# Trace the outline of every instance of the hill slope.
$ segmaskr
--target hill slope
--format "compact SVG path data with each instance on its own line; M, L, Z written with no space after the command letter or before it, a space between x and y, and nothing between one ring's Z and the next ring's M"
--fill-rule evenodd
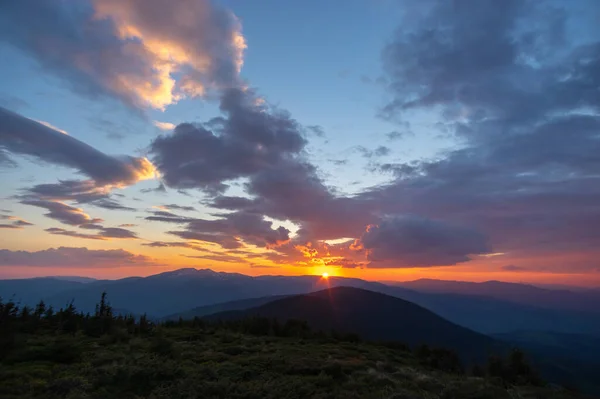
M210 319L242 319L253 315L284 320L292 319L305 320L312 328L327 331L332 330L355 333L368 340L399 341L412 345L425 344L453 349L466 359L480 361L486 358L490 351L501 349L500 345L491 338L452 323L426 309L407 301L398 298L362 289L349 287L337 287L313 293L289 297L273 301L258 307L245 310L219 313L206 317Z
M428 366L412 353L369 343L352 344L331 340L304 339L249 335L223 329L201 329L197 327L161 328L151 335L136 335L120 334L118 340L110 336L90 337L81 334L57 336L55 331L20 336L22 347L8 359L0 359L0 395L3 399L122 398L191 399L195 398L272 399L338 398L343 399L513 399L583 399L585 396L551 388L519 385L508 388L497 380L452 373Z
M197 307L184 312L174 314L161 318L164 320L170 320L174 321L180 319L188 320L193 319L196 317L202 317L222 312L244 310L256 307L284 298L289 297L289 295L273 295L275 296L270 296L246 299L215 304L216 305L210 305Z

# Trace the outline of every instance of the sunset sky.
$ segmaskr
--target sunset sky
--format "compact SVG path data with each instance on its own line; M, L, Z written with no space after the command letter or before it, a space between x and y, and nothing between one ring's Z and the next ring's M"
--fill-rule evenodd
M65 275L111 278L149 275L186 266L249 274L323 274L387 281L432 278L476 281L491 280L600 286L600 2L593 0L467 0L441 1L405 0L285 1L275 0L13 0L0 3L0 278Z

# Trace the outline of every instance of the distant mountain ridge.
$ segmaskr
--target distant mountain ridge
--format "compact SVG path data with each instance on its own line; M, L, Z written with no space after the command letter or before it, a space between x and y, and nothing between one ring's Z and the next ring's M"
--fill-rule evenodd
M366 289L404 299L426 308L452 322L485 334L511 332L515 330L540 330L560 332L593 334L600 333L600 316L596 313L536 307L482 295L476 296L451 293L442 294L425 292L353 278L331 277L324 279L320 276L263 276L253 277L236 273L217 272L207 269L186 268L144 277L131 277L118 280L99 280L87 283L58 280L52 278L9 280L0 280L0 296L13 299L33 307L41 298L49 305L60 308L73 301L77 308L85 312L93 312L102 292L106 291L113 307L139 315L145 313L156 319L188 311L200 307L213 306L229 302L283 295L305 294L329 287L348 286Z
M543 288L532 285L502 282L493 280L484 282L471 282L425 279L396 283L392 285L427 293L473 295L481 295L501 300L545 308L593 312L600 313L600 307L596 305L600 300L600 291L592 289L586 290L569 290L564 288L558 289Z

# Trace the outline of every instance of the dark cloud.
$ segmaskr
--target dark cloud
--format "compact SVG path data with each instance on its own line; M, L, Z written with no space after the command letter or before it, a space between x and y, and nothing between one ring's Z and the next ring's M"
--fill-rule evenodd
M395 99L386 106L384 113L394 119L408 120L418 111L440 116L439 122L447 132L460 139L462 148L450 150L433 160L382 165L381 169L393 172L397 178L390 184L359 194L355 201L377 204L381 212L418 214L450 223L469 226L489 236L491 245L496 251L543 256L559 251L588 255L590 268L600 234L594 227L600 220L600 178L597 172L600 167L600 91L600 29L577 14L586 7L570 7L560 2L527 2L507 1L500 10L495 1L465 2L423 2L402 26L384 52L385 65L390 83L388 88ZM576 39L568 34L573 26L585 34ZM589 7L597 7L594 2L583 2Z
M158 216L168 218L178 218L178 216L177 215L170 212L164 211L152 211L152 213L156 216Z
M410 135L410 131L401 131L396 130L386 133L386 135L387 139L391 141L400 140ZM408 124L408 121L404 123Z
M54 183L38 184L32 187L25 189L25 195L32 196L39 199L58 200L70 200L82 203L86 203L96 201L106 197L106 193L98 188L93 180L59 180L59 183Z
M153 177L153 165L144 158L138 158L126 156L120 157L109 156L74 138L37 122L0 107L0 148L12 153L29 156L47 162L72 168L94 180L99 185L132 184L142 179Z
M386 156L390 154L391 153L391 149L389 147L383 146L379 146L373 151L373 155L379 157Z
M258 99L251 92L238 90L227 90L221 100L221 110L226 116L215 118L206 125L182 124L177 126L172 134L159 136L151 145L152 160L161 172L162 179L169 186L179 188L200 188L214 192L224 191L227 182L243 177L250 177L266 168L275 167L300 152L306 143L301 132L301 127L285 113L270 110L256 101Z
M23 227L18 225L12 224L0 224L0 229L22 229Z
M187 217L177 215L173 213L165 211L149 211L153 215L145 217L146 220L180 224L187 223L195 219Z
M337 166L343 166L347 164L348 162L348 160L346 159L337 160L333 159L330 159L329 162L330 162Z
M32 223L28 222L24 220L17 220L13 222L14 225L22 227L35 225Z
M284 111L269 108L250 91L230 90L223 97L220 104L225 117L216 118L205 124L183 124L178 126L172 134L162 136L153 142L151 153L165 183L170 186L202 189L210 197L203 204L219 209L234 211L215 221L197 220L157 215L151 216L147 219L179 223L189 222L185 230L170 232L184 239L214 242L228 248L239 248L242 242L268 247L281 244L290 238L286 229L273 229L271 223L263 220L264 215L279 220L288 220L301 226L300 240L331 239L350 234L359 235L366 224L372 221L369 209L359 210L352 199L336 198L318 175L318 170L305 159L303 149L306 143L302 134L303 128ZM246 191L247 197L217 195L229 184L242 178L246 180L242 187Z
M133 106L147 106L162 108L183 96L199 96L212 87L227 87L239 85L239 76L245 44L240 32L241 26L235 16L206 0L177 0L166 3L161 0L106 0L80 1L75 5L60 2L40 0L5 1L0 8L0 39L31 55L44 68L62 78L76 91L89 96L108 95L115 97ZM200 23L189 23L185 21L203 21Z
M19 197L26 199L37 199L57 201L73 201L79 204L87 204L106 209L115 210L134 211L136 208L128 207L111 197L118 194L112 194L106 188L97 186L96 182L89 180L61 180L57 183L39 184L22 190L23 194Z
M5 220L12 221L12 223L10 224L0 224L0 228L5 229L20 229L24 227L31 226L34 224L29 222L28 222L18 217L11 215L4 214L0 214L0 220ZM11 211L1 210L4 212L9 212Z
M166 186L161 182L158 186L154 188L150 188L142 189L139 191L142 193L150 193L154 192L159 193L167 193Z
M69 225L76 226L91 223L98 223L104 221L99 218L93 218L86 214L82 209L73 207L62 202L45 200L35 200L26 200L20 201L24 204L43 208L50 211L44 215L60 222Z
M105 227L98 233L102 236L108 238L131 239L137 239L138 237L136 233L127 229L114 227Z
M560 9L560 2L531 2L509 0L500 8L494 0L473 1L422 1L406 7L409 13L384 51L385 83L392 99L381 113L400 126L386 137L392 141L422 126L410 122L427 114L435 128L461 144L429 159L404 162L371 163L374 170L390 174L390 182L351 196L341 196L327 184L318 168L307 160L305 136L315 128L301 125L286 112L270 107L251 90L225 89L220 97L221 116L202 123L185 123L152 141L148 152L161 174L161 188L202 190L203 204L225 212L211 220L185 217L169 212L188 210L173 207L154 212L145 219L180 224L169 233L183 240L147 245L196 249L203 240L233 251L252 245L271 249L263 255L272 262L305 266L332 265L343 267L425 267L469 262L470 255L501 251L519 256L547 255L555 252L598 253L600 214L600 91L600 47L598 27L582 26L591 33L576 41L568 33L581 22L570 8ZM357 149L368 159L390 155L389 147ZM75 161L59 162L44 154L44 158L74 167L95 181L97 173ZM111 165L105 181L127 181L126 173ZM265 216L298 226L297 235L268 221ZM351 251L349 243L327 245L324 240L356 238ZM113 164L112 157L94 154L101 164ZM95 190L79 191L98 200ZM123 12L116 6L114 15Z
M96 234L91 234L79 233L75 231L68 230L60 228L48 228L44 230L51 234L56 235L60 235L67 236L75 238L89 239L96 240L105 240L105 238L100 235Z
M199 232L189 231L169 231L168 233L179 237L186 240L197 241L201 241L219 244L222 248L227 249L232 249L239 248L243 247L243 243L235 237L222 234L212 234Z
M193 255L195 256L187 255L182 255L188 258L202 259L211 260L219 262L232 263L248 263L248 260L244 259L244 258L227 254L211 254L209 255Z
M185 239L191 239L216 243L228 248L237 248L242 245L241 240L245 243L262 247L276 247L290 241L289 230L283 227L274 228L271 222L264 220L262 216L252 213L237 212L229 214L224 218L212 220L198 219L194 219L188 222L185 231L171 231L170 233Z
M12 223L13 225L22 227L27 226L32 226L33 224L28 222L23 219L13 215L7 214L0 214L0 220L8 220L13 221ZM11 211L5 210L0 210L3 212L11 213Z
M83 224L77 227L84 229L93 230L99 230L104 228L102 225L98 224L90 223L86 223L88 224Z
M60 267L95 268L105 267L108 268L116 268L126 266L150 266L154 265L152 259L142 255L136 255L132 253L121 249L109 250L92 250L85 248L60 247L50 249L32 252L28 251L13 251L5 249L0 250L0 266L19 266L42 267Z
M92 202L89 204L102 208L112 210L134 211L138 210L136 208L125 206L113 199L109 198L101 198Z
M196 211L196 209L194 207L190 206L183 206L175 204L167 204L159 206L162 208L175 210L186 211Z
M368 159L370 159L376 157L383 157L388 155L391 153L391 149L389 147L383 146L379 146L373 150L371 150L363 146L358 146L354 148L358 152L364 157Z
M321 138L325 138L326 136L324 129L321 126L317 125L308 125L307 127L306 125L306 130L315 136Z
M443 222L412 216L402 216L385 219L376 225L370 225L365 232L353 245L354 250L364 251L369 261L369 267L420 267L453 265L471 260L469 255L486 253L490 251L484 235L468 228L450 225Z
M44 230L51 234L68 236L78 238L98 240L104 240L116 238L117 239L137 239L138 237L136 233L126 229L120 228L105 227L98 225L84 225L83 228L99 231L95 234L89 234L58 228L49 228Z

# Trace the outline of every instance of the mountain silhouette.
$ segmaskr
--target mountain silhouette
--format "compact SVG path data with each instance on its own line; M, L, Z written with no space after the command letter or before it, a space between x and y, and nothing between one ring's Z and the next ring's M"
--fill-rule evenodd
M455 293L425 293L406 288L353 278L330 277L326 280L318 276L262 276L254 277L236 273L217 272L207 269L186 268L144 277L132 277L116 280L99 280L85 283L59 280L53 278L10 280L0 280L0 296L7 299L12 298L24 305L34 306L41 299L56 308L62 307L73 301L78 310L93 313L97 300L103 291L107 292L114 308L126 310L136 315L145 314L156 319L187 312L194 308L219 305L234 301L239 303L229 304L223 309L205 309L199 316L224 310L245 309L259 304L244 304L245 300L267 297L264 303L273 300L272 296L305 294L336 286L350 286L382 293L415 303L455 323L484 334L507 333L517 330L536 330L569 333L596 334L600 332L600 318L598 314L560 309L547 309L481 295L467 295Z
M455 324L416 304L391 296L354 287L336 287L312 293L288 297L276 300L251 309L216 313L205 318L213 320L233 320L256 316L278 319L282 321L293 319L306 321L313 329L325 331L335 330L339 332L354 333L367 340L386 341L398 341L414 346L421 344L452 349L467 361L482 361L492 352L502 350L503 345L491 338Z
M497 281L473 282L425 279L396 283L392 285L427 293L474 295L485 296L510 302L545 308L600 313L600 307L595 305L600 299L600 291L589 289L572 290L568 289L554 289L542 288L527 284L512 283Z

